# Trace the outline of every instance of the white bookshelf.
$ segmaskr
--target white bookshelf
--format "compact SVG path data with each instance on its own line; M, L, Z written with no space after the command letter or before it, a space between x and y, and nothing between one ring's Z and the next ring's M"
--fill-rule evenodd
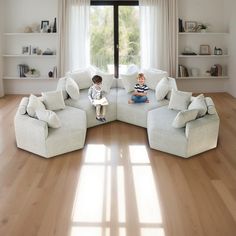
M58 24L58 18L57 14L58 6L58 0L53 0L49 1L45 0L38 0L34 1L28 0L21 1L15 0L4 0L4 21L2 38L3 38L2 50L3 74L3 78L4 88L6 93L15 93L19 94L32 93L51 90L56 88L56 79L49 77L48 74L55 66L58 67L58 41L59 33L48 33L34 32L26 33L25 30L34 29L33 26L39 26L38 31L43 20L44 21L49 21L50 24L53 24L55 16ZM39 73L39 77L20 77L18 65L22 65L28 65L30 69L36 69ZM23 53L23 47L28 47L29 49L38 48L37 54L31 50L27 53ZM52 55L43 55L43 52L48 51L49 48L53 53ZM30 14L26 13L29 9ZM26 7L22 7L23 3Z
M178 66L176 73L178 75L177 78L185 80L186 78L191 79L212 79L216 77L219 79L228 79L228 59L229 57L227 43L227 38L229 34L225 32L207 32L203 33L199 32L182 32L178 34L178 48L177 55L178 53L177 61L177 65L181 65L185 66L188 69L189 77L179 77L178 70ZM203 76L214 64L220 64L222 67L222 76ZM209 45L210 49L210 55L200 55L200 45ZM222 55L214 55L214 47L220 48L224 51ZM198 55L182 55L185 51L185 47L196 53ZM192 76L191 71L193 68L198 70L199 76Z

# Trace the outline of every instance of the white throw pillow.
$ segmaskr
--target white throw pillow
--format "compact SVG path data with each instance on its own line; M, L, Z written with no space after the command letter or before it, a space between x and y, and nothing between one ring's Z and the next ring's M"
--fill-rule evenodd
M137 79L138 73L136 72L132 74L121 74L120 77L124 87L127 93L134 91L134 87L137 82Z
M170 89L168 78L162 78L160 82L157 85L155 90L155 94L157 101L160 101L164 99L168 93Z
M217 113L216 110L213 100L209 97L205 97L205 101L207 106L207 110L208 114L209 114L213 115Z
M65 103L63 98L62 91L58 90L60 91L43 92L42 93L43 101L45 105L48 110L55 110L64 109L65 107Z
M65 77L61 78L58 80L57 86L57 89L55 90L61 90L63 95L64 100L68 98L68 95L66 91L66 82L67 78Z
M207 111L207 107L205 101L204 95L202 94L198 95L197 97L193 98L193 100L190 104L188 108L189 110L194 109L198 109L198 113L197 117L201 117L205 115Z
M78 85L72 78L68 77L66 81L66 90L69 96L74 100L78 100L79 98L79 87Z
M23 115L26 114L27 110L27 107L29 102L29 98L27 97L23 97L21 100L20 104L19 105L19 109L18 107L19 114Z
M70 72L69 71L66 75L67 79L69 77L75 80L75 81L78 85L80 89L84 89L89 88L92 84L91 72L89 68L87 69L83 69L85 70L80 69L76 71Z
M44 110L36 110L36 115L38 119L43 121L47 122L48 126L52 128L57 128L61 127L61 123L59 118L56 113L50 110L46 110L46 109Z
M151 68L149 69L144 69L143 72L146 79L146 84L150 89L155 90L156 87L158 83L161 79L165 77L165 79L168 75L169 74L165 71L160 70Z
M181 128L185 127L187 122L191 121L196 119L198 112L197 108L192 110L184 110L179 112L176 116L172 124L173 127L177 128Z
M169 104L168 108L170 109L179 110L185 110L187 109L190 102L190 101L192 94L191 92L185 92L172 89L171 91L171 95Z
M36 113L34 112L38 109L39 110L45 110L45 106L44 105L40 100L39 98L32 94L31 94L29 98L29 101L27 107L27 111L28 115L32 117L36 117Z

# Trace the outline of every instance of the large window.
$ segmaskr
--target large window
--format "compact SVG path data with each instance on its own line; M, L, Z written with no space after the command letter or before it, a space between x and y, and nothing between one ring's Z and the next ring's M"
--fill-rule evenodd
M134 1L91 1L90 22L90 40L91 38L90 52L91 64L96 67L105 72L114 73L115 77L118 77L119 73L126 73L129 67L134 65L139 66L140 64L140 48L139 25L139 13L138 2Z

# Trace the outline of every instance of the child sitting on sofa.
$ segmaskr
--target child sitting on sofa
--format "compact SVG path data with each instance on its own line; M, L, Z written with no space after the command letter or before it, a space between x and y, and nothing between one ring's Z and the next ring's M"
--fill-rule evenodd
M148 103L149 101L147 96L147 92L149 89L147 85L145 83L145 77L143 73L139 73L137 77L137 79L138 83L134 86L134 91L131 98L128 102L129 104L136 103Z
M106 110L105 106L109 104L104 96L105 92L101 90L103 89L101 88L102 82L102 77L98 75L96 75L92 77L93 85L89 88L88 93L89 100L91 101L92 105L94 105L96 108L96 118L97 120L102 122L106 122L106 120L105 116Z

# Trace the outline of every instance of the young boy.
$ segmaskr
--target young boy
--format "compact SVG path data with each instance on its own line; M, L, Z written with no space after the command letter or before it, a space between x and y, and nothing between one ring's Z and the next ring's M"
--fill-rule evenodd
M94 105L96 108L96 118L97 120L102 122L106 122L105 116L106 110L105 106L100 104L97 104L96 102L104 97L104 90L103 92L101 87L102 83L102 77L98 75L96 75L92 77L93 85L89 88L88 93L89 100L91 101L92 105Z
M137 79L138 83L134 86L135 91L133 93L131 98L128 102L129 104L136 103L148 103L149 101L147 97L147 92L149 89L147 85L145 83L145 77L143 73L139 73Z

